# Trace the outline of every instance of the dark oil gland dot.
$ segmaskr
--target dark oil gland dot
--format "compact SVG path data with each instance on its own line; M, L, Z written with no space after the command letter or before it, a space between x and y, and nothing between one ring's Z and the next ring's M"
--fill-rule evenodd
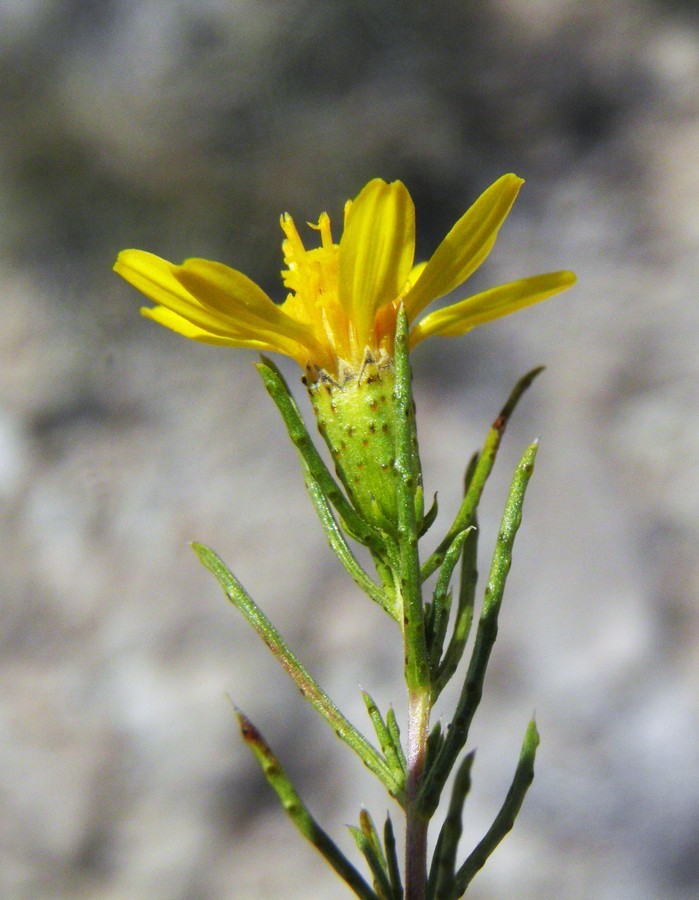
M378 409L378 404L376 400L372 400L370 404L370 408L372 412L376 412Z
M383 423L382 428L382 432L385 434L387 434L389 430L389 428L388 423Z
M376 426L373 422L369 424L368 429L371 434L374 434L376 431Z
M365 437L362 441L362 444L366 449L369 445L369 440L366 438Z

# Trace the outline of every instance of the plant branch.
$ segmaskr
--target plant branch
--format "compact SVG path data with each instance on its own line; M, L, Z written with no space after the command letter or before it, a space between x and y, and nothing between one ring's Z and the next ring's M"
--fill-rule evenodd
M231 603L240 610L297 686L303 696L331 726L339 738L354 750L364 763L382 782L390 793L399 802L403 802L403 786L384 758L346 718L300 662L274 627L233 574L212 550L195 542L192 546L202 562L216 577Z
M236 709L243 739L257 759L267 780L278 796L284 809L298 830L309 842L313 844L356 895L364 900L378 900L378 896L355 868L347 859L327 833L321 828L310 813L293 786L285 771L257 728L253 724L242 712Z

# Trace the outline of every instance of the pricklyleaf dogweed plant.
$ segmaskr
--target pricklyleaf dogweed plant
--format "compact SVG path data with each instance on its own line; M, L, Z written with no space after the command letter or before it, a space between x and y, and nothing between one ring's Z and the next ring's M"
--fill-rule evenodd
M426 263L415 264L415 210L404 184L373 179L345 206L343 233L336 244L326 212L310 227L318 233L317 246L307 250L291 216L282 215L285 299L279 306L245 274L219 263L193 258L178 266L142 250L124 250L118 257L114 270L155 303L142 314L192 340L288 355L298 362L319 430L333 460L334 476L308 433L294 397L275 365L264 354L257 368L297 450L306 486L331 548L357 586L395 621L403 645L408 717L403 738L392 707L383 713L368 693L362 693L376 738L373 744L343 714L299 660L235 576L210 548L194 543L195 552L311 704L380 781L405 815L405 861L400 865L391 817L380 830L365 809L350 832L367 866L363 876L313 818L262 735L243 713L238 712L242 735L296 827L312 843L359 898L458 898L513 824L532 779L538 736L533 721L527 728L514 778L499 814L480 843L460 862L458 848L475 754L464 754L472 721L480 701L527 486L533 471L537 443L526 449L514 475L480 608L476 601L477 509L507 422L521 396L540 369L519 381L467 469L463 500L453 525L423 561L419 543L436 519L436 503L425 509L409 354L424 338L460 336L474 327L538 302L573 285L576 276L566 271L533 276L492 288L425 314L429 303L457 289L486 259L523 182L509 173L491 185L451 229ZM431 709L460 666L475 621L475 633L459 699L449 727L430 726ZM446 817L437 833L432 859L428 860L428 831L451 773L455 772ZM375 570L367 571L354 554L353 543L367 547ZM424 582L436 573L435 587L426 598Z

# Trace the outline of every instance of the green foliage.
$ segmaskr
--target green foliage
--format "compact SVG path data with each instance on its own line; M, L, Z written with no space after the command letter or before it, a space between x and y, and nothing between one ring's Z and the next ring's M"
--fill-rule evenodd
M497 636L499 616L526 490L533 471L537 443L526 449L515 472L503 514L472 642L470 637L476 609L477 577L478 506L508 421L519 400L541 369L535 369L518 383L490 429L483 447L467 466L463 502L451 527L421 565L418 541L436 520L436 503L423 517L421 475L408 354L407 322L401 310L396 336L394 384L387 430L395 444L390 482L396 494L377 515L371 492L385 489L381 484L366 491L349 489L345 472L337 483L312 441L290 391L275 366L266 359L257 367L298 451L308 492L331 548L356 585L397 623L403 641L409 713L405 746L392 706L383 714L368 692L361 692L378 742L378 749L350 723L306 669L233 574L211 550L199 544L193 545L203 564L216 576L230 601L243 614L308 701L396 800L406 816L406 866L402 877L390 815L380 835L366 809L350 832L369 869L371 887L311 816L261 734L242 713L238 713L243 736L296 828L313 844L357 896L382 900L449 900L460 897L513 824L532 780L538 736L534 722L529 723L512 784L502 807L483 839L459 866L458 859L465 803L470 789L474 752L463 755L473 719L481 700L488 662ZM439 722L429 730L431 706L458 671L469 642L473 645L453 717L443 730ZM448 781L455 771L447 813L429 867L426 860L427 831ZM361 566L350 547L353 540L369 549L376 569L376 580ZM424 598L424 581L437 574L431 596Z

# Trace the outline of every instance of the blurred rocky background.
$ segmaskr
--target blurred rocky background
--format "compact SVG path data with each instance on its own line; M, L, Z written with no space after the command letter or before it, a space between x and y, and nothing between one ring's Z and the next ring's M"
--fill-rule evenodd
M0 338L0 806L0 897L159 900L344 897L347 892L291 828L239 739L227 694L251 715L280 755L320 820L352 855L346 828L364 802L380 820L387 802L372 780L308 709L187 547L191 538L207 542L222 554L341 706L368 729L357 686L402 709L399 649L391 627L335 566L303 488L296 458L252 366L254 355L192 344L138 317L139 296L109 271L118 249L134 245L176 260L195 255L219 259L245 271L281 300L279 212L288 210L302 222L327 209L334 217L371 176L404 179L417 202L420 257L425 257L480 191L506 170L528 180L490 260L473 280L473 290L539 271L573 267L581 284L564 296L455 340L431 341L413 356L427 489L440 491L442 529L455 511L463 466L518 376L540 362L549 366L516 413L483 508L483 548L494 536L510 473L523 446L536 435L543 437L483 706L471 742L478 747L463 852L482 836L506 792L528 717L535 710L543 738L535 782L517 826L473 885L474 898L690 898L699 895L699 353L699 36L696 4L655 0L471 0L430 2L274 0L1 0L0 5L0 192L2 295Z

